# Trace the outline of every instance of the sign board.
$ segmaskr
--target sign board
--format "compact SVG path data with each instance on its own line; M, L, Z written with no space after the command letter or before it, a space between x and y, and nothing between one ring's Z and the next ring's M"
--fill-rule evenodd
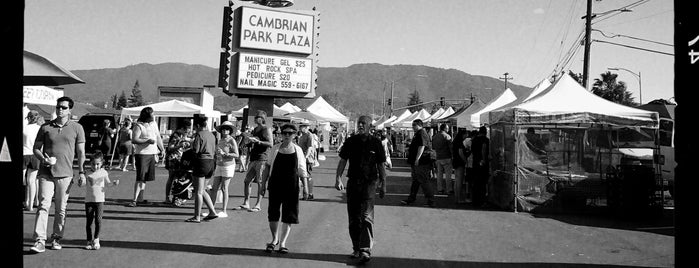
M52 106L56 105L56 100L59 98L64 96L64 92L61 90L56 90L49 87L43 86L23 86L23 103L38 104L50 105Z
M238 74L236 82L238 88L286 92L309 93L311 88L313 68L311 59L304 58L286 57L256 54L246 53L238 53Z
M241 48L247 48L306 54L312 54L315 45L313 41L314 35L314 16L303 14L275 11L243 6L241 7L239 39Z

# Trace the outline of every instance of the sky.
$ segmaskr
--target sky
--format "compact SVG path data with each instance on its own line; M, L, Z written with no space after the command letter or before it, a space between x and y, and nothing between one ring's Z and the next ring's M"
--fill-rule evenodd
M583 48L576 40L584 31L585 0L405 0L398 1L296 0L294 5L280 10L310 10L314 7L320 12L319 67L344 67L360 63L407 64L459 70L471 74L500 78L507 72L512 79L507 82L532 87L559 70L570 70L576 73L583 73ZM49 1L25 0L24 49L51 59L69 70L116 68L142 63L178 62L204 65L218 69L223 8L229 0L138 0L104 1L53 0ZM593 10L598 16L593 22L592 39L673 54L674 8L671 0L593 0ZM624 81L637 102L639 98L639 72L643 102L674 97L674 56L594 41L591 46L590 61L590 84L609 68L617 67L629 70L612 71L619 74L618 79ZM606 12L634 4L630 12Z

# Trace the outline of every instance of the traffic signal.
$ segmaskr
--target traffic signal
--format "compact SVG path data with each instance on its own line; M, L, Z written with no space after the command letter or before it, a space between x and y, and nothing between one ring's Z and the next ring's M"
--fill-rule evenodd
M440 97L440 104L441 106L445 106L446 102L445 104L445 97Z

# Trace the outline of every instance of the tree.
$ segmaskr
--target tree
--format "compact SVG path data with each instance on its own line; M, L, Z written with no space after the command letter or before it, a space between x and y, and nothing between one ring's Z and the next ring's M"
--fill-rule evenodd
M115 93L114 95L110 97L111 104L111 108L116 108L118 103L118 95Z
M128 107L128 100L126 96L124 91L122 90L121 94L118 98L117 102L114 108L119 109L121 109L125 107Z
M634 98L631 97L631 93L626 90L626 83L622 81L617 81L617 75L607 71L607 72L600 74L602 79L596 78L593 84L592 92L597 95L601 97L610 101L629 106L637 106L638 104L634 102Z
M145 104L145 102L143 98L141 90L139 88L139 83L137 79L132 90L131 96L128 99L128 106L131 107L141 106Z
M416 90L410 94L408 100L408 106L422 103L418 90ZM422 105L419 105L409 108L410 112L413 112L421 110L423 107Z
M577 74L569 70L568 72L568 76L569 75L581 85L583 85L583 81L582 74L578 73Z

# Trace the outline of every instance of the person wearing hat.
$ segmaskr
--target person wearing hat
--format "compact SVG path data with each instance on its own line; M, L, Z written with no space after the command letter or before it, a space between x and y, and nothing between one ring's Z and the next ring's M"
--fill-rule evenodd
M308 172L308 176L302 178L302 186L303 184L302 195L303 195L302 200L313 200L313 182L311 176L312 167L315 161L315 148L313 145L313 139L312 135L309 130L310 123L300 123L299 126L301 131L301 135L298 139L298 144L303 151L305 157L306 163L306 168Z
M373 227L374 221L374 201L378 187L380 199L384 197L386 189L385 154L381 141L370 133L372 119L368 116L362 114L357 121L357 135L353 135L348 138L339 154L340 160L337 167L335 188L341 192L345 188L341 179L345 166L349 162L347 185L346 190L347 209L349 226L349 232L353 249L352 258L358 258L360 263L368 262L371 258L371 249L374 243L373 237L374 231Z
M229 121L225 121L217 128L221 136L216 145L216 154L215 152L216 165L214 173L214 177L213 186L211 190L211 194L212 202L215 207L218 189L222 191L222 199L223 206L222 211L217 214L222 218L227 218L227 208L229 196L228 191L229 184L235 173L236 164L236 160L239 156L239 152L237 143L233 136L236 131L236 127Z
M244 182L244 200L242 205L236 209L245 209L251 212L256 212L261 210L261 204L262 196L261 185L262 181L266 179L269 169L268 156L273 145L273 135L271 129L265 125L267 113L259 109L254 117L256 125L251 134L250 140L252 148L249 153L249 159L250 163L248 169ZM251 208L249 205L250 193L252 187L251 182L255 182L258 186L257 199L255 206Z

